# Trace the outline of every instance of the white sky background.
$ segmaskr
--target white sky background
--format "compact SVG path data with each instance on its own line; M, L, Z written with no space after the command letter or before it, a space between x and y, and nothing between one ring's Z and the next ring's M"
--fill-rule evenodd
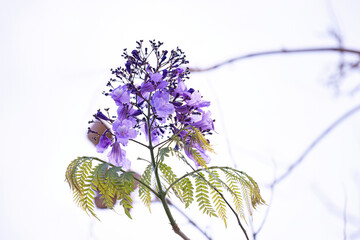
M0 217L0 239L141 239L148 237L159 239L180 239L173 232L159 204L153 204L151 215L137 199L132 215L134 220L129 220L122 212L98 211L102 222L90 218L73 204L71 192L64 180L65 167L77 156L98 154L86 138L87 122L98 108L108 107L101 93L111 75L109 69L124 64L121 54L124 48L134 49L136 40L156 39L165 42L164 48L180 47L185 51L191 66L204 67L229 58L256 51L300 47L336 46L336 41L329 34L329 29L340 29L347 47L360 49L360 37L358 28L360 1L314 1L310 0L296 1L142 1L15 1L1 1L0 14L0 74L1 78L0 99L1 120ZM193 73L187 85L199 89L206 99L212 101L211 110L215 119L217 135L212 138L217 154L213 158L213 165L232 165L231 156L235 159L238 168L250 174L260 184L265 200L270 201L270 192L267 186L273 179L275 166L278 177L322 131L340 116L360 102L360 93L348 94L360 81L360 75L354 71L345 79L338 96L325 83L336 67L338 55L329 54L304 54L262 57L232 64L211 72ZM324 139L286 180L277 186L268 219L257 239L343 239L343 218L342 213L346 197L348 217L346 229L348 239L360 239L360 203L359 178L360 113L347 120ZM197 214L196 206L187 213L215 239L244 239L234 217L229 213L229 227L225 229L222 221ZM193 239L206 239L174 210L176 219L183 231ZM267 207L261 207L254 216L255 229L259 226ZM127 151L131 159L136 159L138 150L130 145ZM141 169L141 163L133 162L134 169Z

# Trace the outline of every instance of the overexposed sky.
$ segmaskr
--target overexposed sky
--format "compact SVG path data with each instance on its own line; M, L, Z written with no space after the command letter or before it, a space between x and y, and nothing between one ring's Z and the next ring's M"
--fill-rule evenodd
M359 49L360 36L358 30L360 2L355 0L253 1L232 0L216 1L66 1L13 1L1 1L0 14L0 74L1 78L0 99L1 120L0 217L0 239L16 239L142 239L149 236L159 239L180 239L172 231L159 204L154 203L151 215L137 199L132 220L128 220L122 212L99 211L101 222L90 218L73 204L71 192L64 180L65 168L74 157L85 155L98 155L86 138L87 122L98 108L110 107L101 93L111 75L109 69L124 64L121 54L124 48L133 49L137 39L155 39L165 42L164 48L172 49L178 46L185 51L191 66L204 67L237 56L253 52L286 48L337 46L336 40L328 33L332 30L340 31L346 47ZM326 84L337 65L339 58L335 53L282 55L250 59L228 65L210 72L192 73L187 85L199 89L206 99L212 101L211 110L215 119L217 135L212 138L217 154L213 158L213 165L234 165L254 177L261 187L265 200L270 201L269 185L275 175L280 176L291 163L295 161L315 138L340 116L360 102L360 93L349 94L360 82L360 74L354 70L345 77L338 93ZM276 187L267 221L257 239L343 239L343 212L345 201L348 214L346 229L348 239L360 239L360 207L359 176L360 114L356 114L344 122L324 139L292 174ZM244 239L235 219L229 214L229 226L226 230L221 221L201 215L194 206L188 214L215 239ZM193 239L206 239L174 210L179 226ZM254 216L254 228L258 227L268 207L261 207ZM127 153L135 160L139 151L130 145ZM134 169L141 170L141 164L133 162ZM350 62L355 57L346 57Z

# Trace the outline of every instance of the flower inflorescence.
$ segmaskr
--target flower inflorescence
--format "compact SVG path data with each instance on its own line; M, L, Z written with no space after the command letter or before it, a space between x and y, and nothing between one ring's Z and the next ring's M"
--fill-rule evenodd
M99 110L94 116L98 121L105 122L112 126L102 134L96 147L98 152L103 153L106 149L111 148L108 154L109 162L115 165L125 168L130 168L130 162L126 157L126 153L123 148L132 140L142 133L146 136L149 145L143 145L152 147L161 144L161 140L165 138L175 141L175 150L183 150L187 156L194 161L196 166L202 165L196 156L200 157L206 164L211 160L205 151L212 149L204 135L212 134L214 126L210 111L205 111L204 108L210 105L210 101L204 101L200 93L192 88L186 87L185 80L189 78L189 68L182 69L181 65L187 64L186 56L182 50L178 48L170 51L160 49L163 44L162 42L150 41L150 48L143 47L143 40L137 42L136 49L129 54L125 48L122 56L127 60L123 67L119 67L110 71L116 76L110 79L107 85L110 89L105 95L111 96L117 107L117 116L113 117L107 116ZM205 141L195 141L192 132Z

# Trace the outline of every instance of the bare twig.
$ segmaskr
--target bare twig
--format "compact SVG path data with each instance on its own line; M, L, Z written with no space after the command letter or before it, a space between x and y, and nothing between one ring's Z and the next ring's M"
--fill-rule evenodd
M360 57L360 50L341 47L324 47L322 48L311 48L289 49L285 49L266 51L252 53L237 57L233 58L206 68L190 68L188 69L192 72L201 72L210 71L231 63L245 59L257 57L269 55L283 54L298 53L319 52L332 52L345 53L359 55Z
M343 218L343 239L346 240L347 240L347 193L345 189L344 192L345 197L344 201Z
M321 142L322 139L326 136L335 128L345 120L360 110L360 105L357 105L357 106L353 108L349 111L344 114L334 122L324 131L312 142L298 159L298 160L291 164L284 174L282 175L274 181L271 185L271 187L276 185L282 181L285 178L290 175L290 174L294 169L296 167L300 164L316 145Z
M272 203L274 195L275 187L273 184L270 188L271 192L270 199L267 205L268 205L265 215L257 231L253 232L253 239L256 240L257 236L262 229L268 217ZM274 165L274 182L276 178L276 172L277 168L276 163L273 158L272 161Z

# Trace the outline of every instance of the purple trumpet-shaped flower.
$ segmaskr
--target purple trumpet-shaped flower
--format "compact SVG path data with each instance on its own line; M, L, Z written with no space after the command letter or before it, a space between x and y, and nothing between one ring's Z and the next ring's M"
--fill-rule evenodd
M165 118L167 117L175 111L173 104L169 103L170 97L169 93L165 92L159 92L159 91L154 94L151 104L155 108L157 116L161 118Z
M142 113L141 110L135 110L131 104L123 104L125 105L120 105L117 110L118 117L117 120L119 120L121 122L126 119L131 120L134 124L135 126L136 122L135 117L141 114Z
M111 143L111 141L106 135L108 131L107 129L101 136L99 142L96 146L96 148L97 152L102 153L106 150Z
M109 163L110 163L116 166L120 166L127 170L130 168L131 163L126 157L126 151L122 149L121 148L119 143L117 142L115 142L112 146L112 150L110 151L108 155Z
M126 85L122 85L124 86L120 86L114 89L110 94L114 101L115 101L116 105L120 106L120 105L129 103L130 101L130 94L128 90Z
M154 127L153 126L151 132L151 136L152 144L154 145L158 144L160 141L159 135L159 131L158 129L154 129ZM149 142L149 137L148 126L146 122L142 125L141 129L145 136L147 142L148 140Z
M210 102L208 101L203 101L200 93L196 91L192 92L192 93L190 97L190 100L186 100L187 104L187 105L198 108L210 106Z
M150 73L150 80L151 80L155 83L156 87L156 89L164 89L166 86L167 88L168 82L163 80L163 74L159 73Z
M191 125L197 128L201 131L205 131L214 130L214 126L213 121L210 117L211 117L211 112L209 111L205 112L198 110L203 114L199 115L193 115L192 118L193 122Z
M136 138L137 134L137 130L134 129L134 122L131 121L127 119L121 121L117 120L116 120L113 125L113 130L114 130L117 141L118 142L125 146L128 144L129 139L131 139Z
M204 149L197 143L195 143L195 146L191 146L190 144L185 144L184 149L185 153L190 159L194 161L194 162L197 169L200 165L198 161L199 160L195 158L194 155L197 155L197 158L200 158L204 160L207 165L210 161L211 160L210 157L206 154Z
M168 85L168 82L163 80L163 74L159 73L153 73L149 72L150 78L148 81L142 83L141 86L141 94L145 97L147 97L149 92L152 92L158 89L164 90Z

